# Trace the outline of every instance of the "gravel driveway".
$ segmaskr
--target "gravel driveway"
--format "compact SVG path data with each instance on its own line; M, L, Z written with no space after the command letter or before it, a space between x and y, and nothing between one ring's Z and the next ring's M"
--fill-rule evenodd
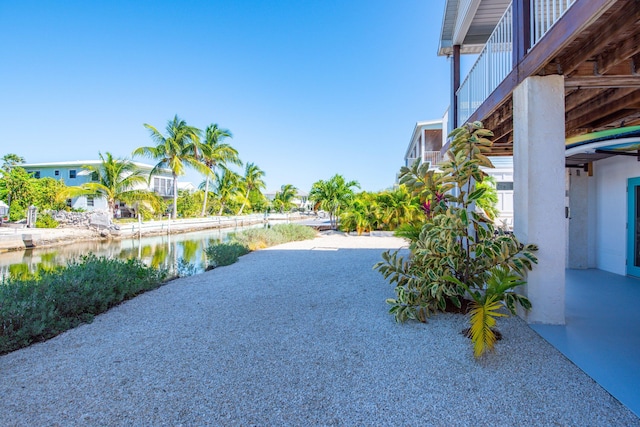
M396 324L384 300L393 296L393 289L372 266L380 259L381 248L402 247L402 240L386 237L347 237L336 234L250 253L233 265L174 281L154 291L142 295L55 339L0 357L0 426L81 425L189 426L206 425L240 426L373 425L480 425L503 426L526 425L623 426L640 425L640 420L516 317L499 321L505 338L498 343L496 352L476 362L470 342L459 333L466 325L465 317L448 314L438 315L425 324L414 323Z

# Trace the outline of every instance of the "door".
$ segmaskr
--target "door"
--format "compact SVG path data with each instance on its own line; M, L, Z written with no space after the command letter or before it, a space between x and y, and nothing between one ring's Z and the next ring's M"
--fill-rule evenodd
M627 194L628 192L628 206L627 229L627 258L626 263L627 267L626 274L633 276L640 277L640 177L638 178L630 178L628 181Z

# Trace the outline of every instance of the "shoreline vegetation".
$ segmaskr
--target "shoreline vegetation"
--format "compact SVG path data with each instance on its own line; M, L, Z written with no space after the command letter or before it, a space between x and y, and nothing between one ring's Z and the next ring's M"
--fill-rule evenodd
M26 228L17 228L4 225L0 228L0 256L3 252L23 250L28 247L27 242L35 247L50 247L71 244L82 241L109 240L116 240L135 237L142 237L166 234L175 234L195 231L231 228L273 222L313 220L317 217L295 212L283 214L252 214L248 215L199 218L157 220L137 222L116 222L120 229L116 231L91 227Z
M107 311L111 308L144 292L157 288L180 276L169 276L168 271L147 266L137 259L119 260L89 254L71 262L67 266L47 271L41 271L26 279L7 278L0 281L0 355L5 354L54 337L83 323L91 323L96 315ZM206 251L210 268L233 264L240 256L252 251L288 242L313 239L317 232L310 227L298 224L278 224L268 228L245 230L236 234L231 242L209 246Z

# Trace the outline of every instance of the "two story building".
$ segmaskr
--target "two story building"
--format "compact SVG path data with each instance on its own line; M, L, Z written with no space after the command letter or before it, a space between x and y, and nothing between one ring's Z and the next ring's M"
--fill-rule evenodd
M618 274L640 276L640 187L637 137L628 126L640 125L640 77L637 70L640 63L640 2L632 0L446 0L438 53L451 59L451 128L477 119L495 133L493 155L514 155L514 231L521 241L539 244L539 264L528 276L527 293L534 307L526 318L531 323L561 324L565 322L565 267L596 268ZM461 78L460 66L462 54L477 54L477 60L466 77ZM601 131L612 131L628 136L624 139L603 141ZM580 145L569 142L580 136L587 143ZM577 149L568 152L567 142Z
M86 168L88 166L98 167L103 163L99 160L88 160L84 161L55 162L43 163L32 163L19 165L36 178L43 178L47 177L62 181L68 186L80 186L98 178L91 171ZM139 189L147 189L153 191L162 197L169 198L173 197L173 183L171 171L167 170L163 170L160 174L154 175L148 185L143 186ZM70 208L79 209L90 211L95 210L107 210L108 208L106 199L100 197L84 196L68 199L67 203ZM142 163L133 162L139 169L149 174L154 166ZM130 212L130 208L120 201L119 207L122 216L127 216Z

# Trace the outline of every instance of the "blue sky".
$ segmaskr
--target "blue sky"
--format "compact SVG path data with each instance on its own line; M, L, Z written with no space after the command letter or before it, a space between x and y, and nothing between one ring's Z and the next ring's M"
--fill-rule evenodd
M162 129L175 114L200 129L214 122L234 132L230 141L245 162L253 162L265 171L269 191L289 183L307 192L314 181L337 174L359 181L363 190L376 191L392 186L417 121L441 118L448 105L449 62L436 54L445 0L334 0L118 1L0 1L0 124L2 131L0 154L16 153L33 162L97 159L98 152L110 152L119 157L129 157L136 147L153 144L143 123ZM199 183L202 177L192 171L181 179Z

